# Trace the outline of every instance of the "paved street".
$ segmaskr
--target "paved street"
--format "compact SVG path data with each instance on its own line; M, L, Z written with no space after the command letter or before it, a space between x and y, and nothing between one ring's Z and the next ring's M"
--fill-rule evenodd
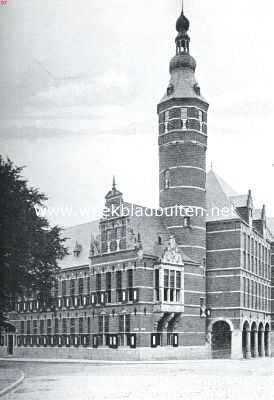
M102 400L116 400L127 399L131 400L156 399L172 399L199 400L203 399L222 400L258 399L263 400L271 397L273 393L274 381L274 365L272 359L260 359L247 361L213 360L209 361L184 361L168 364L140 364L118 365L70 364L26 363L5 363L11 368L19 368L25 372L25 382L13 392L6 396L5 400Z

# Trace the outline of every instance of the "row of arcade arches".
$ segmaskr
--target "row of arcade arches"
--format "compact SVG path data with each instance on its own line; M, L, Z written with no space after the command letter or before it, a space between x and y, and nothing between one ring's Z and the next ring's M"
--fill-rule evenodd
M244 321L242 328L242 356L245 358L250 358L270 356L271 355L270 344L271 339L270 336L270 325L268 322ZM213 358L230 358L232 351L232 340L233 324L228 320L218 320L211 323L208 331L211 333L211 346Z

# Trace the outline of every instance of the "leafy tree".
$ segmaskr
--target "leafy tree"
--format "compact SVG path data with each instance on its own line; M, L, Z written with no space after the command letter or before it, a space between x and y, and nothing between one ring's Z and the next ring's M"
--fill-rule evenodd
M58 226L50 227L48 220L36 214L36 207L43 207L47 197L36 189L28 186L28 182L22 178L21 174L23 167L16 167L10 159L4 160L0 155L0 322L4 314L14 305L15 299L19 296L34 294L44 302L49 302L52 284L59 269L57 261L67 253L64 243L65 239L61 237L61 230Z

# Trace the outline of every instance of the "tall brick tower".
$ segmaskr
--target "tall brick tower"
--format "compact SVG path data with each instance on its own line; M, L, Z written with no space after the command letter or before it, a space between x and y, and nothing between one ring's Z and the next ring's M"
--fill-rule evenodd
M189 50L190 38L188 34L189 26L189 20L185 17L183 8L181 14L176 23L178 34L176 38L176 55L171 59L169 68L171 77L165 94L158 105L159 125L159 169L160 191L160 207L168 208L182 205L189 208L187 215L183 217L173 207L173 215L166 217L166 224L171 234L175 236L178 244L185 254L198 263L203 264L206 256L206 215L205 211L206 203L206 161L207 139L207 116L208 104L201 94L199 85L195 79L196 61L190 54Z

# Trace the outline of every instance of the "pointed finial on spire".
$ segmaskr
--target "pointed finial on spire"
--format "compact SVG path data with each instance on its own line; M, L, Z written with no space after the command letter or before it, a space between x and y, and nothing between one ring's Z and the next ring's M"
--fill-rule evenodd
M112 190L115 191L116 189L116 180L114 175L113 177L113 181Z
M181 14L176 23L176 28L179 33L186 33L189 29L190 24L189 21L184 14L184 1L182 0L182 9Z

